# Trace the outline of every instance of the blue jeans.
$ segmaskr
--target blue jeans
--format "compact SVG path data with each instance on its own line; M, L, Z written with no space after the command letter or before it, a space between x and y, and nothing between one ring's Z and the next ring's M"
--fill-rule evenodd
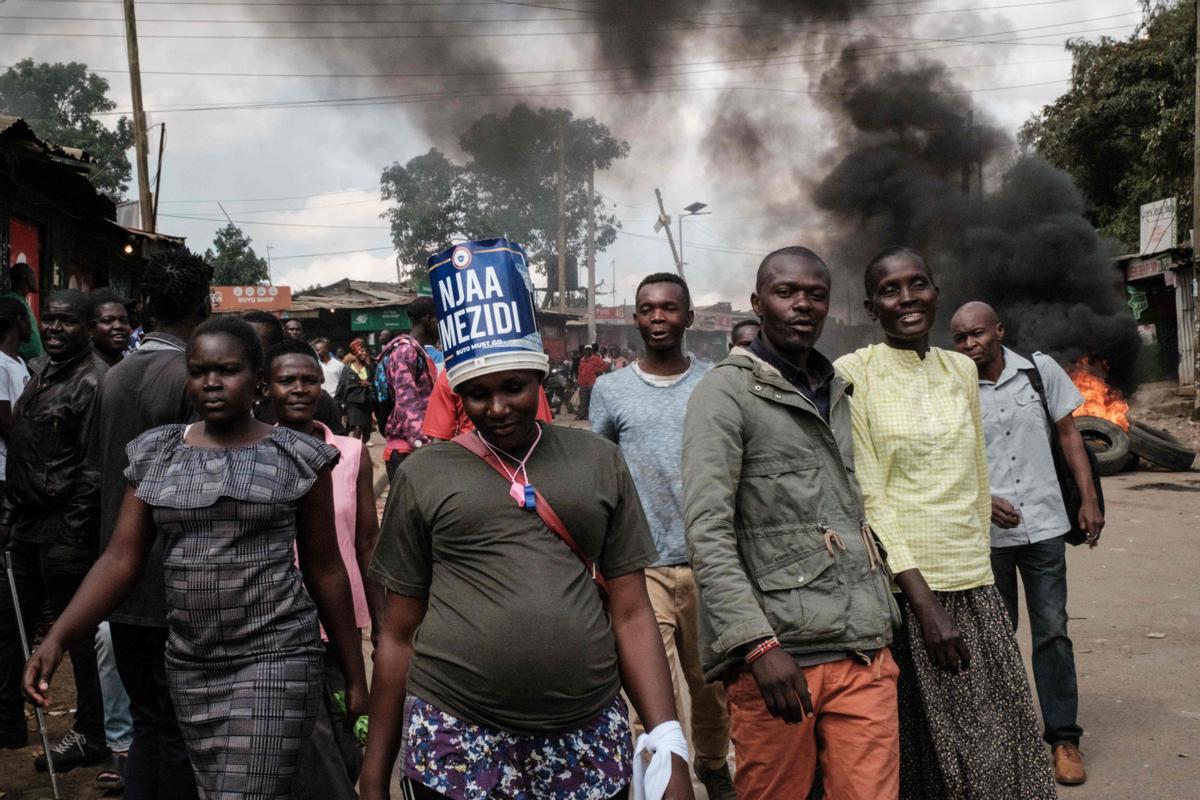
M1078 692L1073 646L1068 634L1066 563L1064 536L1029 544L991 549L991 559L996 585L1004 601L1015 631L1019 619L1017 577L1018 571L1025 591L1032 641L1032 665L1044 727L1044 739L1052 746L1069 743L1078 746L1082 731L1077 722Z
M110 749L117 753L125 753L129 750L133 737L133 724L130 712L130 702L118 672L108 622L101 622L97 632L95 645L103 700L105 723L105 735Z

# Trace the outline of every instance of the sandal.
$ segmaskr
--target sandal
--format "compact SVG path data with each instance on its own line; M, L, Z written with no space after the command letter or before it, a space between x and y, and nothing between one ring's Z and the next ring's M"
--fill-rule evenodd
M104 767L97 775L95 781L96 788L106 793L122 791L124 787L123 776L127 754L119 753L114 753L106 763Z

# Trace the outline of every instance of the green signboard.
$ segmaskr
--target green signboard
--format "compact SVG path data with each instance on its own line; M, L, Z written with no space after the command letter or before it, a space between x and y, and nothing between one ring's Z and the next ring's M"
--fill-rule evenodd
M387 329L394 330L410 330L412 326L406 310L402 308L378 308L350 312L351 330L356 331L377 331Z

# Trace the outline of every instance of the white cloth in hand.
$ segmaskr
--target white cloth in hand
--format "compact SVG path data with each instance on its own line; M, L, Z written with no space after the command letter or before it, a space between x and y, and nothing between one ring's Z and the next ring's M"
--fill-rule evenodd
M638 737L633 760L633 800L662 800L672 774L672 755L678 755L686 764L689 760L689 753L686 739L678 722L673 720L660 724L653 730ZM644 751L651 754L649 767L645 766Z

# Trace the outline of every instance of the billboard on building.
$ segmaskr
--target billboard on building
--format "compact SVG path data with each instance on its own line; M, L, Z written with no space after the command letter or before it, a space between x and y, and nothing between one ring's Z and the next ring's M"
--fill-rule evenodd
M289 286L215 286L211 287L212 312L219 313L241 312L251 310L276 311L286 311L292 308L291 290Z
M1140 238L1139 255L1145 255L1161 252L1176 247L1176 227L1177 200L1173 197L1140 206Z

